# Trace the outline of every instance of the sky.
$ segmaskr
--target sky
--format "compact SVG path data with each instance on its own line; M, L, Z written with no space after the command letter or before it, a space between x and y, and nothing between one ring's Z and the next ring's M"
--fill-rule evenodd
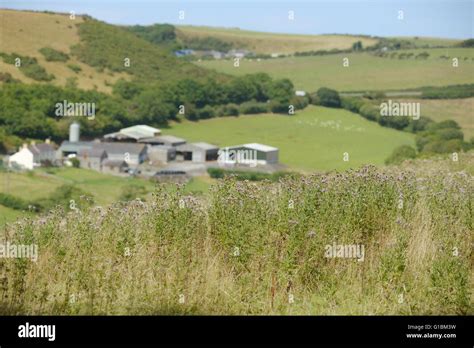
M158 0L28 0L0 0L0 8L38 10L46 10L60 12L68 12L73 11L77 14L87 14L97 19L116 24L132 25L136 24L147 25L155 23L166 23L188 25L200 25L220 27L228 27L267 32L311 34L360 34L378 36L416 36L464 39L474 37L474 0L294 0ZM294 19L289 20L289 11L293 11ZM179 19L180 11L184 11L184 19ZM399 19L400 11L403 11L403 19Z

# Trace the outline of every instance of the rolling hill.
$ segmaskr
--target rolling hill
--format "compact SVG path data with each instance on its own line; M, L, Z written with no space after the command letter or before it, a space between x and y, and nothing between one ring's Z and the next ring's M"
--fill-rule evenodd
M296 89L314 91L321 87L327 87L342 91L379 90L415 88L425 86L439 86L472 83L474 78L474 62L471 58L474 57L474 49L469 48L457 49L426 49L419 50L433 53L426 60L418 59L392 59L365 53L336 54L323 56L289 57L266 60L248 59L241 60L239 68L235 68L232 60L204 60L200 62L196 62L199 66L215 70L219 72L236 75L243 75L258 72L264 72L275 78L289 78L294 84ZM450 57L454 57L453 53L460 54L463 58L457 68L453 68L450 60L438 58L447 52ZM343 67L343 60L346 56L349 60L349 67ZM464 57L470 58L465 61Z
M376 44L379 40L372 38L360 36L342 35L307 35L285 34L270 33L242 30L235 28L220 28L200 26L178 26L176 31L178 39L182 41L188 41L194 38L201 38L212 37L231 44L236 48L244 48L260 54L270 54L274 53L287 54L298 52L316 50L346 49L351 48L352 44L357 41L361 41L364 47L370 46Z
M96 89L103 92L110 92L112 84L121 78L126 80L137 79L146 80L147 83L157 82L188 77L205 77L213 74L173 56L167 50L142 39L122 28L92 19L86 16L76 16L74 20L65 14L6 10L2 9L0 13L0 53L17 55L36 59L38 65L44 68L48 74L55 75L51 83L58 86L65 86L68 81L73 82L81 89ZM15 79L28 83L38 82L23 73L21 69L0 59L0 71L8 73ZM40 51L45 48L51 49L68 56L67 61L48 61ZM125 58L130 58L130 67L125 67Z

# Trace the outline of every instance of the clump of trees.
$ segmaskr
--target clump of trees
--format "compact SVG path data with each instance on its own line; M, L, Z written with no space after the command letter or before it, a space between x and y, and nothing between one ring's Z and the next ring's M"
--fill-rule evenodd
M194 37L184 38L182 42L182 46L186 48L197 50L214 50L223 52L227 52L233 48L233 44L229 42L213 37L208 36L206 37Z
M55 105L64 101L95 103L96 111L94 123L84 118L77 119L81 124L82 134L87 137L99 136L133 124L142 123L159 126L166 125L169 120L177 118L183 105L184 109L183 116L191 120L205 119L220 116L236 116L242 113L248 114L266 112L270 111L288 113L290 103L295 102L293 86L289 79L274 80L265 74L243 76L220 83L211 77L203 81L192 79L185 79L163 85L148 85L135 81L120 80L113 86L113 96L91 90L87 91L78 89L72 85L64 88L50 85L29 85L18 83L7 83L2 85L0 96L0 127L6 132L2 137L14 136L37 139L51 138L57 142L67 137L70 118L57 117L55 113Z
M176 44L176 39L175 26L168 24L155 24L147 26L135 25L136 26L127 27L128 30L140 37L152 43L157 44Z
M311 100L312 104L325 106L328 107L333 107L337 108L341 107L341 100L339 95L337 91L329 88L321 87L317 92L313 94L311 94Z

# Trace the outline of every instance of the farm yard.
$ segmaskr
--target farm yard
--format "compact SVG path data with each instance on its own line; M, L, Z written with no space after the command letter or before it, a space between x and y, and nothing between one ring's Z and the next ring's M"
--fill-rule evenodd
M199 66L238 76L259 72L264 72L275 78L289 78L293 83L296 90L303 90L312 92L322 87L332 88L341 91L384 90L396 90L429 86L439 86L472 83L474 72L474 60L460 60L459 67L453 69L451 60L430 58L426 60L408 59L393 59L377 57L368 53L349 53L320 56L298 57L288 57L264 60L248 59L241 60L238 68L233 65L233 60L217 60L196 62ZM474 49L446 49L428 49L419 51L431 52L430 57L448 53L452 57L454 52L463 56L474 57ZM349 67L343 67L343 60L346 56L349 60Z

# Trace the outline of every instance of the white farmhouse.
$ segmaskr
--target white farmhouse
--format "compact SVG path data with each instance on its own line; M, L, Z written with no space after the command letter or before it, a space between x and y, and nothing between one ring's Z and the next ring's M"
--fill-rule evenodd
M25 144L20 148L18 152L14 154L9 157L8 162L9 167L17 167L23 169L31 170L41 165L41 162L46 161L54 162L56 153L54 147L48 142L39 144L35 144L34 142L30 145Z

